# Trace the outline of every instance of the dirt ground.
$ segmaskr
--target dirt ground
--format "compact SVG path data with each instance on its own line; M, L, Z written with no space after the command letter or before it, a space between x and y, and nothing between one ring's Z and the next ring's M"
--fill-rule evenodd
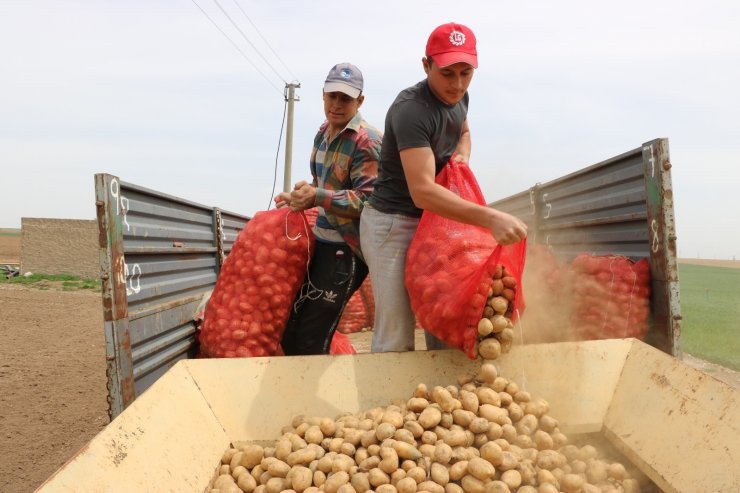
M100 293L48 291L0 284L0 491L7 493L22 493L32 491L38 486L108 423L105 351Z

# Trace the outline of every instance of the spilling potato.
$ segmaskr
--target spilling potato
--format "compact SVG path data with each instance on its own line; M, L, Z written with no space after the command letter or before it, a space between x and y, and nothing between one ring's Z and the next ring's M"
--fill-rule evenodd
M516 297L517 281L515 277L510 274L505 266L498 265L494 270L492 283L488 293L488 297L481 318L478 323L478 355L484 359L496 359L503 353L507 353L511 348L513 340L513 326L512 322L514 303ZM498 341L495 345L491 340Z

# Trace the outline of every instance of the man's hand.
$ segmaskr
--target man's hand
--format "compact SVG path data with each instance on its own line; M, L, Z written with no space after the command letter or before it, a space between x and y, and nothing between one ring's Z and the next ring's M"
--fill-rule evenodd
M275 205L276 203L276 208L280 208L286 206L290 206L290 200L291 202L290 193L282 192L281 193L277 195L274 199Z
M525 223L516 217L511 215L491 208L492 214L492 220L489 227L492 234L498 243L502 245L510 245L519 242L527 237L527 227Z
M309 183L305 181L299 181L294 185L294 189L290 194L290 203L289 203L291 210L296 211L306 210L315 206L316 189Z

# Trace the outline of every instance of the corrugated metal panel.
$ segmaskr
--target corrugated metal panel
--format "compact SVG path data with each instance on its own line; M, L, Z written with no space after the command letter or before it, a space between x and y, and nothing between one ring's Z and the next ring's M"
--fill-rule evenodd
M680 316L672 195L667 139L656 139L628 152L549 182L535 185L529 190L492 203L491 206L518 216L529 225L529 244L546 244L561 261L569 262L580 253L624 255L633 259L650 258L653 283L652 308L653 328L648 335L648 342L671 354L679 355Z
M214 287L223 259L249 218L192 202L125 182L112 175L99 174L95 177L98 215L100 258L103 275L103 298L108 366L108 377L110 414L113 418L179 359L195 356L195 327L192 320L197 306L205 293Z

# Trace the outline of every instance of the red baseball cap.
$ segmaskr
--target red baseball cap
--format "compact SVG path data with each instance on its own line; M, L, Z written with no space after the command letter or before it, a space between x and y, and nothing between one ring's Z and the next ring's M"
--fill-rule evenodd
M449 23L438 26L431 34L426 45L426 57L432 57L433 61L441 67L445 67L460 62L468 63L476 69L478 66L476 44L476 38L472 31L467 27L463 25L455 23Z

